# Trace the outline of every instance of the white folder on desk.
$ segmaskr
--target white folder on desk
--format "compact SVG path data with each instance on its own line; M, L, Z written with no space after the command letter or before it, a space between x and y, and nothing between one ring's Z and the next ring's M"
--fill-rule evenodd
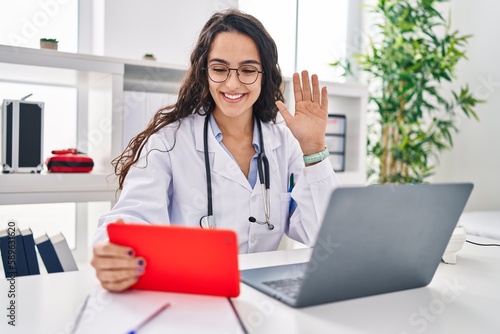
M174 293L135 290L131 290L119 293L111 293L99 287L92 294L88 300L82 313L75 333L128 333L167 302L171 305L140 329L140 334L155 333L216 333L239 334L244 332L228 298L224 297Z

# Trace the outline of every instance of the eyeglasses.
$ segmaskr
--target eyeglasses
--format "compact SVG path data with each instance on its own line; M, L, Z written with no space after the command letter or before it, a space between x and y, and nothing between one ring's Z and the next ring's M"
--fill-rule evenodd
M231 69L232 70L236 71L237 77L239 81L243 84L248 85L255 83L258 77L259 73L264 73L264 71L259 71L255 66L249 65L243 65L237 68L229 68L228 66L221 64L214 64L207 67L208 75L211 80L216 83L221 83L225 82L229 77Z

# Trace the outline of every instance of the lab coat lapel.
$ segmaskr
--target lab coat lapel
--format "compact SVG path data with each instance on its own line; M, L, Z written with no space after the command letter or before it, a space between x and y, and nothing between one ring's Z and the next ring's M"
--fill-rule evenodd
M220 175L230 181L238 183L246 189L252 192L252 188L237 164L217 141L213 135L212 129L209 124L208 133L208 148L211 172L214 174ZM195 117L194 129L195 133L196 149L204 155L204 126L205 116Z

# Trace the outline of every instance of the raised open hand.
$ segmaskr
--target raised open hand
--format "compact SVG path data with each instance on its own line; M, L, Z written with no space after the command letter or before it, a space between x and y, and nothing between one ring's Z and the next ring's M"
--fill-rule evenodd
M304 155L310 155L322 151L325 147L325 138L326 126L328 115L328 99L326 86L320 89L318 76L314 74L309 78L308 71L302 71L301 78L297 72L293 76L293 83L295 102L295 113L293 116L281 101L275 102L278 109L295 138L298 140ZM312 91L311 88L311 81L312 83Z

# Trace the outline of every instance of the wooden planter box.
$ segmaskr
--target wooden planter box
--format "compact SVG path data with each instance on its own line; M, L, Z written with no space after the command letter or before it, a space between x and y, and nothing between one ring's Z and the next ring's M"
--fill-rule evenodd
M40 48L44 49L48 49L57 50L58 48L58 43L53 42L41 41L40 44Z

